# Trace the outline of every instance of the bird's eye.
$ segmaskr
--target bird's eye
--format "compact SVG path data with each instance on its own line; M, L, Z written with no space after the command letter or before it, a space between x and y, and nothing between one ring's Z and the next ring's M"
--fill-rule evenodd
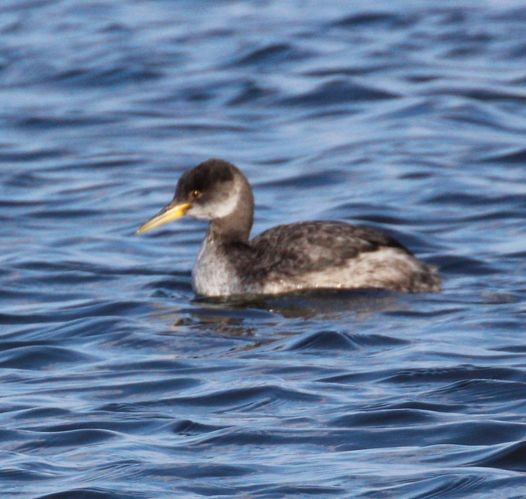
M199 199L197 198L201 197L201 192L198 190L193 190L192 192L191 190L190 197L193 199Z

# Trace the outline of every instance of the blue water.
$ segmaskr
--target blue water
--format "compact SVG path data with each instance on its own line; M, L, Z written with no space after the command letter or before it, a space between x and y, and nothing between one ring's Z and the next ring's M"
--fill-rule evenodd
M4 497L103 498L332 496L363 497L524 497L526 493L526 6L521 2L286 1L2 0L0 7L0 495ZM222 157L240 166L254 185L257 208L254 234L279 223L310 219L348 220L384 228L440 269L445 284L442 294L413 295L361 292L289 297L245 305L214 304L196 300L190 285L190 272L205 226L187 219L140 238L133 235L136 228L170 199L181 171L210 157Z

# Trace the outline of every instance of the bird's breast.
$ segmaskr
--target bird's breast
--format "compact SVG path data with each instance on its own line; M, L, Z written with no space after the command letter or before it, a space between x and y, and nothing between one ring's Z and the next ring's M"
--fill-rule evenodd
M201 296L212 297L216 297L237 294L241 292L239 279L232 265L229 261L227 255L221 250L221 245L207 235L201 247L192 272L192 284L195 292Z

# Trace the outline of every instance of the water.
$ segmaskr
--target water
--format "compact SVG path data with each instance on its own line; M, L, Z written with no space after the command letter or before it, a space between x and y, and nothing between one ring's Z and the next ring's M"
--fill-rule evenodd
M526 496L526 349L525 345L526 195L526 76L525 7L519 2L414 2L220 1L75 1L3 0L0 7L0 231L2 243L0 277L1 497L198 497L202 496L507 497ZM441 270L445 286L442 294L406 295L361 292L290 297L246 305L208 303L194 299L189 273L205 228L201 222L186 220L140 238L133 231L170 199L181 171L209 157L222 157L240 166L254 185L257 204L255 233L276 224L306 219L340 219L383 227Z

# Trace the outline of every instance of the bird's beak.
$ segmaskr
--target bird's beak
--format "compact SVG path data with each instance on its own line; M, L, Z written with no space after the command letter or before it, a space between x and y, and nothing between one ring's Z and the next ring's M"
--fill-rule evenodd
M141 234L159 226L163 225L173 220L183 217L191 207L191 203L178 203L174 200L159 211L156 215L139 227L135 234Z

